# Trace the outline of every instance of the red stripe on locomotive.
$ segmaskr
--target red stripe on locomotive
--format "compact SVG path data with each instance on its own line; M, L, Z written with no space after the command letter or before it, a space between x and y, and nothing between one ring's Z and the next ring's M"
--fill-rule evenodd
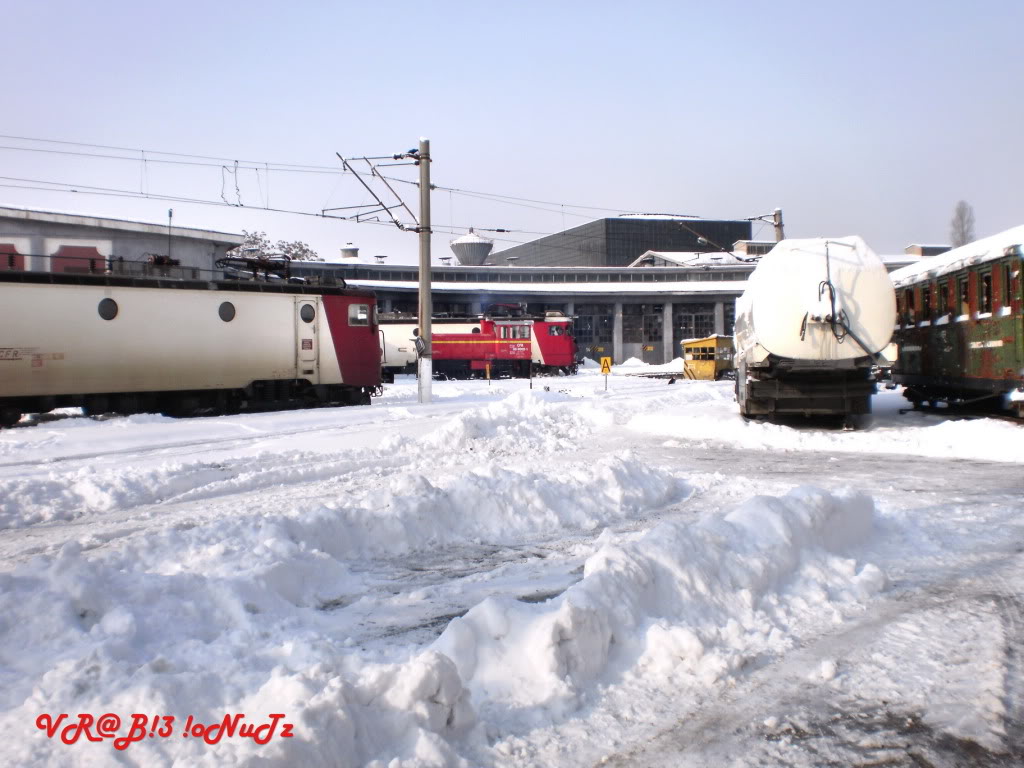
M379 386L381 379L380 349L377 340L377 327L374 322L375 299L370 297L323 295L322 301L343 381L348 386ZM368 314L363 322L356 309L351 309L357 305L368 306Z

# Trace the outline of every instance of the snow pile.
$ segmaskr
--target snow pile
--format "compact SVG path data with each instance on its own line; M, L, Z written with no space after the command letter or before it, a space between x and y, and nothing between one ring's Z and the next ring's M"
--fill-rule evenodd
M743 420L732 399L732 382L679 382L662 396L674 398L675 407L660 408L630 415L626 426L635 432L670 437L684 436L702 447L723 443L742 449L816 453L825 456L835 453L886 453L941 458L959 458L1024 463L1024 440L1020 440L1020 427L1011 423L989 419L955 421L915 414L898 415L898 409L908 405L899 393L887 392L874 398L875 415L864 428L849 432L818 428L815 422L802 423L797 420L783 424Z
M419 437L397 436L385 438L377 449L345 451L326 455L309 451L263 452L248 456L244 461L226 462L224 458L202 460L104 465L85 464L72 471L46 470L45 465L25 475L0 480L0 529L22 527L46 521L74 519L97 512L171 502L190 501L270 487L279 484L336 478L375 467L384 469L403 462L413 469L427 455L434 470L460 463L475 463L474 476L505 474L505 469L496 463L527 450L537 457L536 465L544 464L540 457L557 452L573 452L579 438L611 423L611 415L594 407L569 408L572 399L565 394L539 391L517 392L486 406L466 409L431 433ZM511 466L511 475L494 492L516 492L517 478L527 485L541 479L527 467L518 472ZM580 492L583 481L576 472L557 484L566 495ZM631 471L609 470L618 485L644 479L628 477ZM416 472L406 474L412 484L422 480ZM411 486L397 495L417 492ZM78 425L93 425L85 420Z
M783 498L757 497L729 514L709 514L696 525L663 524L634 542L603 533L599 550L586 562L583 580L557 599L538 605L489 598L452 623L431 649L414 649L406 662L382 664L363 655L332 630L328 615L308 604L311 587L336 586L346 578L344 563L334 560L358 526L332 534L324 507L310 517L225 521L90 556L71 544L54 558L35 558L0 578L2 673L0 753L9 764L97 765L111 763L111 743L60 744L60 739L24 738L41 713L162 713L213 724L238 711L257 723L283 712L295 735L262 745L234 737L214 745L188 738L149 738L130 746L127 755L141 764L407 766L479 766L489 738L524 725L550 723L599 693L598 685L625 673L658 675L681 669L703 686L736 672L751 654L785 646L785 625L803 609L819 615L869 596L885 583L880 571L838 554L866 540L872 529L872 499L800 489ZM423 486L390 497L392 505L431 523L433 533L456 524L455 510L461 510L464 527L497 515L496 529L515 521L491 499L507 497L482 484L453 501ZM664 489L630 473L629 462L608 461L605 480L620 472L625 482L601 505L656 503ZM363 533L383 544L394 532ZM465 515L490 503L484 514Z
M140 765L364 766L379 758L406 757L409 765L462 765L450 745L469 732L476 718L453 664L440 654L425 651L398 665L362 661L317 630L312 618L272 611L269 616L250 602L259 592L243 580L203 579L194 576L146 574L99 567L70 547L57 559L32 563L0 578L4 644L0 762L10 765L110 765L120 756ZM87 713L109 713L176 716L173 737L143 739L119 754L110 742L62 744L59 738L47 739L34 725L40 714ZM267 724L274 713L285 713L274 738L264 745L247 738L225 738L216 744L182 736L187 714L205 724L220 723L226 714L244 713L246 722ZM294 727L291 739L281 736L285 723Z
M485 601L451 624L433 646L454 660L485 721L526 727L561 717L579 707L597 681L631 670L635 674L663 675L670 670L685 670L695 685L707 685L736 672L755 653L784 651L790 623L818 616L840 618L843 604L855 605L882 589L887 581L876 565L863 565L843 554L867 541L874 527L872 498L854 492L836 496L813 488L800 488L783 497L755 497L729 514L710 514L694 525L677 522L662 524L637 541L619 544L609 539L587 562L583 579L558 598L537 606L499 598Z

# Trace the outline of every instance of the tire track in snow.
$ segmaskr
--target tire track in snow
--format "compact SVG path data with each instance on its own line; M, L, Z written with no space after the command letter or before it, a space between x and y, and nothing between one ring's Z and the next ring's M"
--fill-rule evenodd
M1021 556L1014 553L988 565L981 580L973 569L967 577L971 589L964 591L964 574L950 574L944 579L911 591L897 591L865 617L836 633L820 636L776 661L762 660L734 688L722 690L641 746L599 759L594 768L641 766L648 768L715 765L748 766L776 765L933 767L971 765L986 768L1007 768L1024 764L1024 724L1021 720L1024 689L1020 666L1024 644L1023 602L1019 596L1024 569ZM887 699L867 700L809 680L807 671L817 669L825 661L838 660L839 667L869 665L878 653L904 658L894 641L912 649L931 643L942 649L946 638L929 626L926 613L952 626L974 622L994 621L1004 629L996 648L1004 660L1001 729L1005 735L996 746L953 735L929 722L928 715L901 701Z

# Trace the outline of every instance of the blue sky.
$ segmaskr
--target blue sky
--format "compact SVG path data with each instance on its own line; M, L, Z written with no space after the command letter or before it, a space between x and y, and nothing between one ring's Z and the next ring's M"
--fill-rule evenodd
M432 139L434 184L457 189L616 210L687 213L719 218L756 216L783 207L789 236L861 234L878 252L897 253L909 242L946 242L954 204L964 198L974 206L979 236L1022 223L1024 92L1024 2L871 2L649 2L219 3L60 2L8 3L5 8L4 135L149 150L125 160L0 149L5 184L40 185L8 179L30 179L238 203L245 208L0 187L0 204L161 221L173 206L176 224L231 231L266 230L272 239L304 239L327 257L348 241L400 263L416 261L417 236L390 228L259 210L266 206L308 213L369 201L354 180L333 173L235 172L230 162L193 166L154 163L156 150L230 159L336 167L337 156L382 155L413 148L421 135ZM599 216L602 212L547 205L508 205L439 189L431 199L437 228L498 227L517 231L497 236L499 248ZM0 139L0 145L103 153L96 149ZM434 236L434 256L447 254L448 231ZM414 168L390 171L413 179ZM400 189L415 203L414 187Z

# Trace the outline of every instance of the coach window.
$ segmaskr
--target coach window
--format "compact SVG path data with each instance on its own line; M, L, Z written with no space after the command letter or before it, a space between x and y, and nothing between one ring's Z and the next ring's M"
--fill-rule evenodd
M932 316L932 294L930 285L926 285L922 287L922 320L930 320Z
M369 305L365 304L351 304L349 307L349 326L369 326L370 311Z
M937 311L940 316L944 316L948 314L949 310L949 285L948 281L938 283L937 304Z
M1002 266L1001 277L1001 288L1000 292L1001 300L1001 307L1011 307L1011 286L1012 274L1010 265L1007 264Z
M112 320L118 315L118 305L112 298L103 298L98 305L98 312L101 318L105 320Z
M983 313L991 314L993 305L992 282L992 274L990 270L980 275L980 285L981 291L979 312Z
M969 314L969 285L967 275L957 279L957 297L958 299L957 314L963 316Z
M229 322L233 320L236 314L236 311L233 303L225 301L219 305L218 312L220 319L225 322Z
M309 304L303 304L300 310L300 317L303 322L310 323L315 319L315 311L313 306Z
M904 292L904 297L905 321L907 324L914 322L915 316L914 288L907 288Z

